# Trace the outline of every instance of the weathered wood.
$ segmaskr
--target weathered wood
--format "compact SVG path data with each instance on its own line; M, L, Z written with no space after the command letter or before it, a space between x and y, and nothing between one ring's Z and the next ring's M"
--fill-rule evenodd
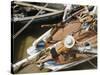
M31 24L34 19L34 17L26 23L14 36L13 34L13 39L14 39L22 32ZM40 14L40 12L44 9L41 9L36 15L36 16ZM49 4L45 4L45 6L43 7L45 7Z
M87 61L92 60L92 59L97 57L97 55L95 55L88 57L88 58L83 60L75 61L71 63L67 64L61 66L61 64L59 68L53 67L55 68L52 67L48 67L50 66L44 68L48 68L54 70L52 71L57 71L62 69L66 69L77 65L83 63Z
M13 21L20 21L29 20L33 18L35 19L45 17L52 16L58 14L63 13L63 9L62 11L58 11L54 12L41 15L33 16L21 18L16 19Z
M31 22L36 18L32 17L32 20L31 20L23 27L13 36L13 39L17 37L22 31L28 27ZM76 12L67 18L67 20L71 18L84 10L84 8ZM39 14L43 9L42 9L35 15L38 16ZM60 13L64 11L59 11ZM44 5L44 7L45 7L45 6ZM57 14L57 13L56 12L56 14ZM43 18L43 15L42 16Z
M40 6L32 4L21 2L16 2L18 1L14 2L19 5L27 6L36 8L44 10L53 12L57 11L59 11L54 9L43 7L44 6Z

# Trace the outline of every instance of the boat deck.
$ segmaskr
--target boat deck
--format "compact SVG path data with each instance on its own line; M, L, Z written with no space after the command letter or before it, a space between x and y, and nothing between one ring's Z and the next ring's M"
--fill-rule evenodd
M54 41L58 41L62 40L67 36L65 35L71 34L71 33L76 31L79 30L79 29L81 25L81 23L77 20L73 21L72 20L69 24L65 24L67 25L63 28L61 28L53 35L53 39ZM78 33L74 35L75 39L78 39L76 40L80 42L81 43L82 43L87 40L94 44L96 44L97 40L96 42L97 37L95 32L93 30L89 30L89 31L85 33L83 31L80 35L79 37ZM45 69L47 68L45 66L45 68L41 70L35 65L37 64L31 64L27 66L26 67L19 71L17 72L19 73L23 73L24 71L27 72L31 72L29 71L34 72L36 72L39 71L37 72L41 71L40 72L44 71L42 72L46 71L44 72L50 71L50 69ZM76 56L77 58L73 60L67 62L66 64L69 64L74 62L78 62L78 64L81 60L83 62L84 59L84 63L86 59L86 62L88 57L89 59L93 57L89 56L85 55L87 54L76 54ZM49 46L55 44L55 43L52 44L48 43ZM34 66L37 70L36 71L34 70ZM30 71L27 70L28 67ZM69 65L68 69L70 67ZM65 68L64 66L63 68ZM52 68L51 71L52 70L53 70ZM71 65L72 67L72 64ZM30 66L31 65L33 66ZM28 71L25 71L26 70Z

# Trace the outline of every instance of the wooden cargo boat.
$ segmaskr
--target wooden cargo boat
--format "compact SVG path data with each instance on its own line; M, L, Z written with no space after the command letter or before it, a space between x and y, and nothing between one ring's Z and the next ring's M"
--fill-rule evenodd
M81 22L79 18L80 18L80 16L76 16L75 12L74 14L75 18L73 20L72 18L70 22L63 23L65 24L61 23L60 23L52 25L54 27L52 28L46 32L36 40L33 43L31 47L27 49L27 52L29 55L30 56L20 61L19 62L12 65L14 73L15 72L16 72L21 68L31 64L35 64L39 67L41 67L41 64L38 65L37 62L38 61L42 59L40 58L44 59L49 56L50 52L53 49L51 48L55 48L57 50L64 50L62 49L68 50L68 51L64 53L65 59L65 63L60 63L58 64L55 60L51 59L44 62L43 62L42 66L43 68L47 68L52 70L55 71L63 69L72 67L79 64L90 60L96 57L97 57L97 33L95 27L97 27L97 25L92 25L84 26L83 22ZM47 26L48 28L48 25L45 25L41 27ZM80 15L80 11L79 13L76 14L79 15ZM72 44L67 44L71 42L72 42ZM83 11L82 9L81 13ZM93 20L92 18L91 22ZM40 63L42 63L41 61ZM45 58L42 58L43 57Z

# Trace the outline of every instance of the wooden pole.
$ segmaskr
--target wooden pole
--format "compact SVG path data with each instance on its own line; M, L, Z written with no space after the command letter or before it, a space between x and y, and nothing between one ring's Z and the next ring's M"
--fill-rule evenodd
M33 18L35 19L45 17L52 16L58 14L63 13L63 10L59 11L58 11L46 14L34 16L27 17L15 19L14 21L17 22L15 21L20 21L29 20Z
M31 24L34 19L34 17L24 25L13 37L14 40L21 32L22 32ZM35 15L38 16L43 9L42 9ZM47 4L43 7L45 7L49 4Z
M44 10L53 12L57 11L59 11L54 9L43 7L44 6L40 6L32 4L21 2L16 2L18 1L14 2L19 5L27 6L36 8Z

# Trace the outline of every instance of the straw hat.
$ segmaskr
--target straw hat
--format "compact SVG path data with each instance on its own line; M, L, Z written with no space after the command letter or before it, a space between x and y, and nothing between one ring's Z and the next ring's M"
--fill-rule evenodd
M65 47L68 48L72 48L74 46L75 42L75 40L73 36L69 35L65 38L64 43Z

